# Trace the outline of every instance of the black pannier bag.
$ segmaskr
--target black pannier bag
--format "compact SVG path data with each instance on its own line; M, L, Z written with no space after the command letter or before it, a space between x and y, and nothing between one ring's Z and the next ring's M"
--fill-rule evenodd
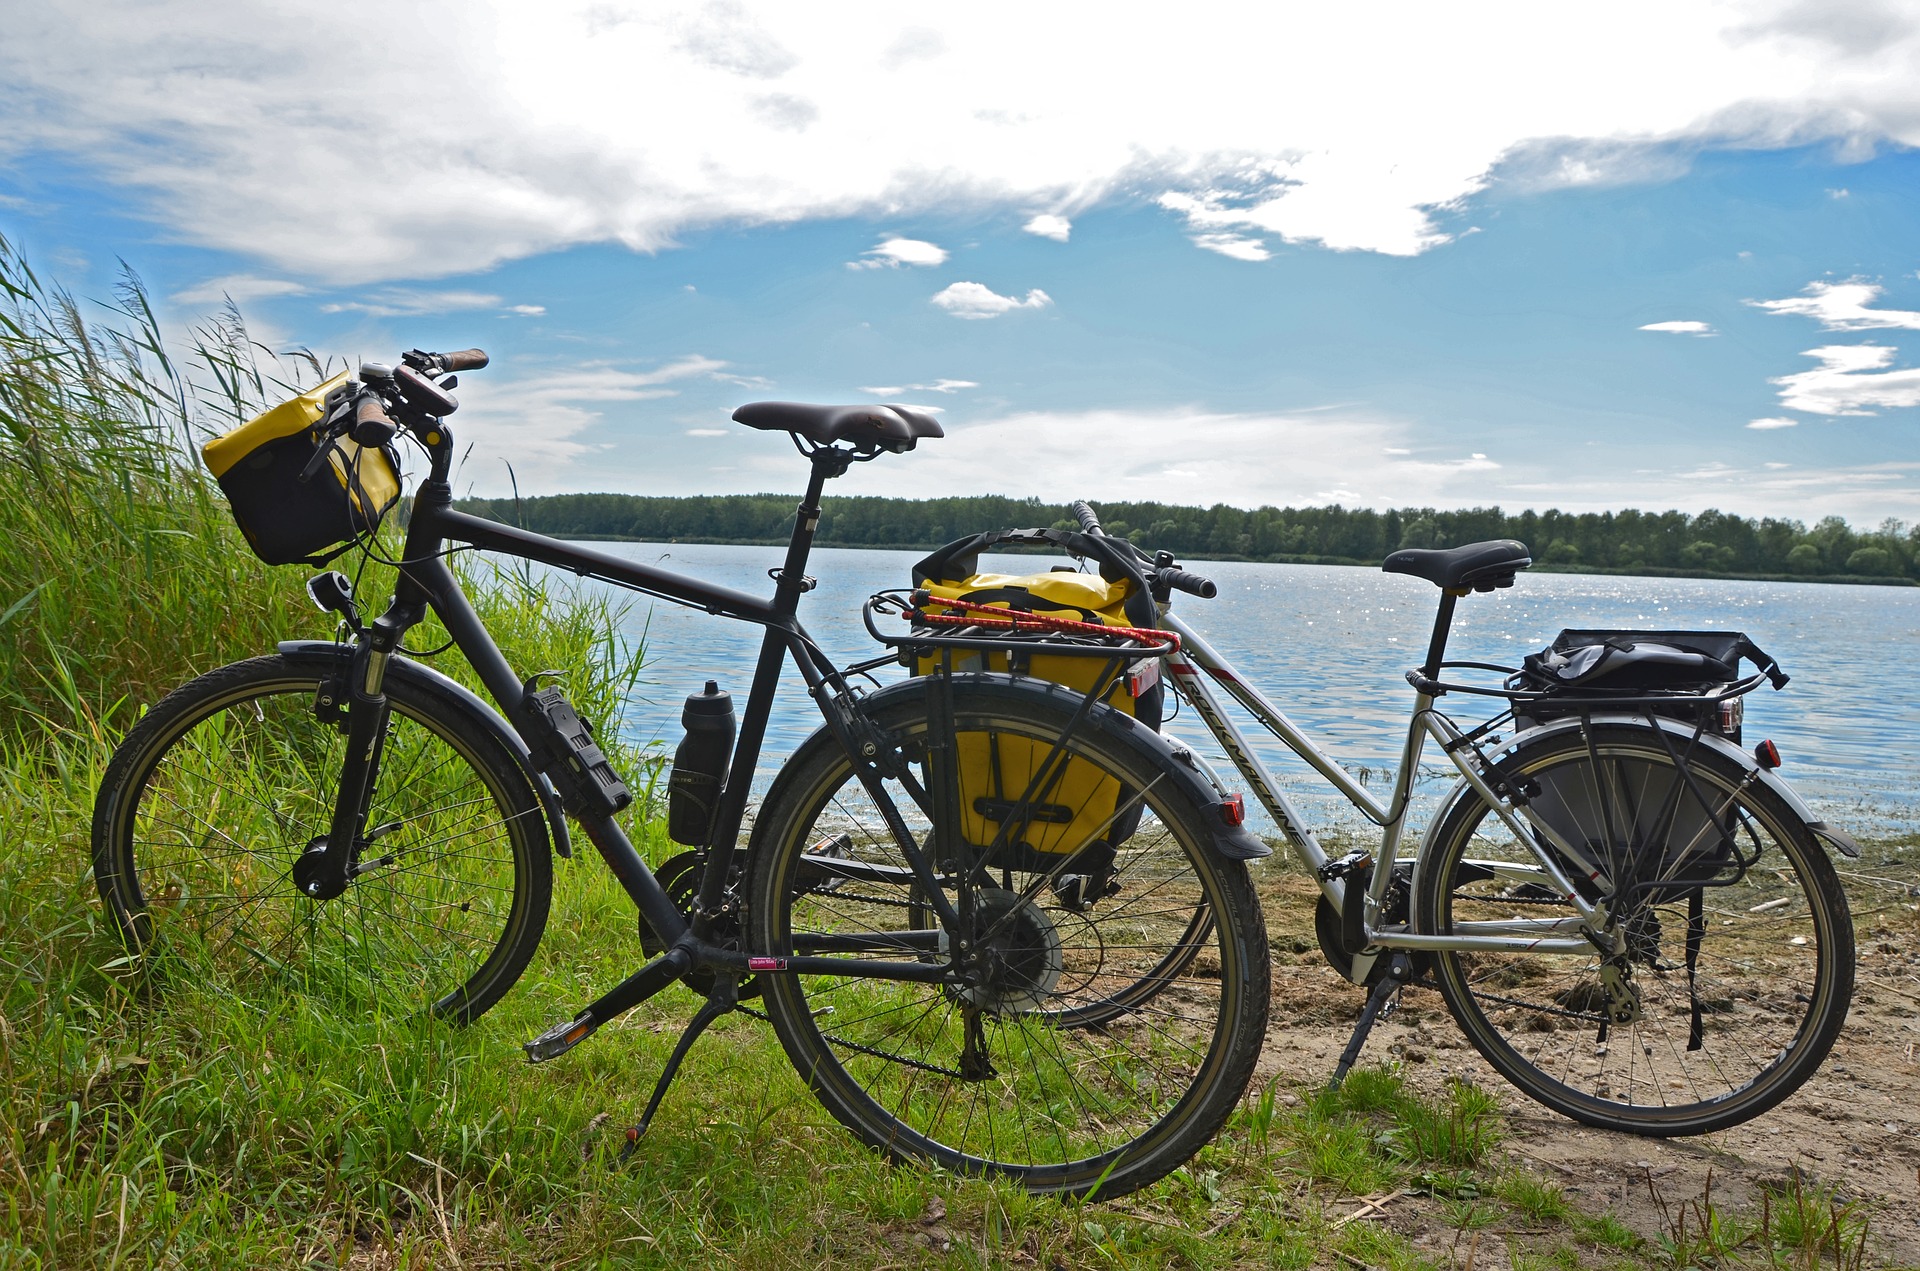
M351 542L373 531L400 496L399 464L390 447L361 447L348 436L326 443L317 428L339 411L353 409L354 393L346 371L312 389L274 407L202 447L203 462L218 481L250 546L266 564L325 563ZM305 482L298 480L322 443L332 447L325 463Z
M1775 661L1742 633L1567 629L1545 650L1527 656L1508 688L1545 693L1546 697L1514 701L1516 728L1525 729L1571 715L1593 712L1664 716L1740 744L1742 698L1713 696L1742 678L1738 666L1744 658L1779 686L1788 680ZM1737 877L1738 856L1732 834L1704 785L1688 782L1668 764L1644 764L1635 771L1613 771L1600 780L1583 765L1544 774L1528 801L1531 817L1555 830L1616 877L1627 867L1629 851L1639 857L1638 875L1656 901ZM1674 753L1684 759L1694 747L1685 736L1670 736ZM1617 840L1612 846L1590 840L1591 833L1609 825Z

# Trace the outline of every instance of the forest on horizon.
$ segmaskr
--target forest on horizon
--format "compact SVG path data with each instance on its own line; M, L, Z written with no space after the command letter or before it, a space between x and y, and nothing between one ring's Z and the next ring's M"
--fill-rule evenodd
M1107 531L1180 556L1262 561L1374 565L1393 550L1408 547L1444 548L1486 539L1511 538L1525 542L1542 565L1576 571L1904 582L1920 579L1920 527L1889 519L1873 529L1856 529L1837 516L1810 525L1787 518L1748 518L1712 510L1693 514L1634 510L1570 513L1553 509L1509 514L1498 507L1462 509L1406 508L1381 511L1340 506L1243 509L1222 504L1204 507L1113 500L1096 504ZM789 537L798 495L765 494L671 497L591 493L499 499L461 499L459 509L555 537L777 544ZM816 542L821 546L927 549L981 530L1039 526L1078 528L1067 505L999 495L918 499L855 496L825 500Z

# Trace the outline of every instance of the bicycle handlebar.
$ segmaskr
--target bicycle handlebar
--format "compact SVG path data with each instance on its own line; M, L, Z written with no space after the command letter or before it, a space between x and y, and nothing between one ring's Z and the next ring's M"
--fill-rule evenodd
M1218 594L1217 584L1211 579L1176 568L1163 568L1156 571L1156 588L1163 587L1181 591L1201 598L1212 599Z
M1085 500L1074 500L1069 507L1086 533L1102 536L1123 545L1140 561L1151 566L1148 572L1152 593L1157 600L1164 602L1171 591L1178 590L1200 598L1211 599L1219 593L1214 580L1174 567L1171 553L1162 552L1151 558L1136 545L1125 539L1115 539L1101 527L1096 510Z
M464 350L440 354L439 358L447 371L475 370L485 368L489 363L489 356L478 347Z

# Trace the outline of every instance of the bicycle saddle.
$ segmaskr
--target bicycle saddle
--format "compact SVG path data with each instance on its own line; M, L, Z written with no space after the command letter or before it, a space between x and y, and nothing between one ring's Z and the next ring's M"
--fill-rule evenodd
M1516 540L1493 540L1447 549L1402 549L1387 556L1381 565L1384 572L1410 574L1448 590L1468 588L1483 592L1512 585L1517 572L1532 564L1528 547Z
M900 405L819 405L790 402L755 402L736 409L731 419L755 429L789 432L820 446L843 442L863 451L881 449L897 453L912 449L919 439L945 435L941 425L929 414Z

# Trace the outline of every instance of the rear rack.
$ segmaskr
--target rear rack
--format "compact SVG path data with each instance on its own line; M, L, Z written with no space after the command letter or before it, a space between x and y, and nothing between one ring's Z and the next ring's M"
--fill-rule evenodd
M1105 625L934 596L922 589L893 589L873 594L863 607L862 616L870 636L886 646L915 654L944 650L1017 654L1042 652L1050 656L1097 657L1131 662L1167 656L1180 650L1178 634L1156 629ZM897 616L913 625L906 634L882 632L875 619L881 614ZM962 612L929 612L936 609Z
M1512 687L1510 683L1494 688L1430 678L1415 669L1405 673L1408 682L1421 692L1436 696L1452 693L1503 698L1512 706L1533 702L1548 702L1555 706L1586 712L1616 708L1661 706L1709 706L1753 692L1770 678L1764 671L1705 690L1669 689L1628 693L1602 688L1563 686L1537 690ZM1441 669L1485 670L1515 677L1523 673L1521 668L1474 661L1442 662Z

